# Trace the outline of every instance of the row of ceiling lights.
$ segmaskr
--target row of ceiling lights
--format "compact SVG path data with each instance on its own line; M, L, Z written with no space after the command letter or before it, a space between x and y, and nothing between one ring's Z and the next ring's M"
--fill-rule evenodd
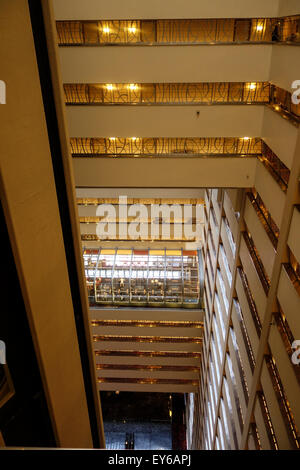
M108 34L109 34L111 30L110 29L109 27L103 27L102 30L103 33ZM263 25L260 24L256 26L257 33L258 32L264 31L262 30L264 29ZM128 27L127 30L131 33L135 33L137 30L137 28L135 27Z

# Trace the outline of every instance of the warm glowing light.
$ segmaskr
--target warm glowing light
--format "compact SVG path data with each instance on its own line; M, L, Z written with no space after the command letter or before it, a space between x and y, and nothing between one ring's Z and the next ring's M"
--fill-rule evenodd
M247 141L250 140L250 137L243 137L243 140Z
M104 27L103 30L103 32L107 34L108 33L110 32L110 28L108 27Z
M128 27L128 31L131 33L135 33L136 31L136 27Z
M137 89L137 85L135 84L129 84L128 87L130 90L136 90Z
M114 141L117 139L114 137L110 137L109 140Z
M135 137L131 137L131 140L135 141L137 138Z
M249 88L251 90L255 90L256 88L256 83L250 83Z
M257 25L256 29L259 33L260 32L263 30L263 25Z
M113 85L111 84L107 84L106 86L107 90L113 90Z
M278 111L280 111L280 106L276 105L278 106L275 106L275 110Z

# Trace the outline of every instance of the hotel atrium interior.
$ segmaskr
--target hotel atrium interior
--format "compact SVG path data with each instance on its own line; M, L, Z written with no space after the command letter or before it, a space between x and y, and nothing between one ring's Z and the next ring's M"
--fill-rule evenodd
M0 340L0 448L37 448L163 450L300 450L300 0L0 0L0 178L2 245Z

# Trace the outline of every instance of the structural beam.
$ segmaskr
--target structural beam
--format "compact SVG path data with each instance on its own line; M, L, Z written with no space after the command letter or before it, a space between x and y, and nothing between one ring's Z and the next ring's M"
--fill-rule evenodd
M171 188L228 187L242 188L253 187L257 163L257 159L253 157L226 157L192 158L184 157L148 158L128 158L124 157L118 158L73 158L76 187L99 187L106 188L113 187L126 188L130 187L141 188Z

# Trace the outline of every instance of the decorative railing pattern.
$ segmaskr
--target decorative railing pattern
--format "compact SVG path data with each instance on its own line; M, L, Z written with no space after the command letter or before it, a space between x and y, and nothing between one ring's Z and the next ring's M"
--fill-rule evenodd
M69 83L64 84L65 99L66 104L79 105L162 105L221 104L270 104L270 84L267 82L227 82L207 83L132 83L128 84L124 83L119 84L115 83L106 84L100 83L93 84ZM279 97L274 104L278 104ZM272 85L272 89L274 96L276 89L274 92ZM296 106L294 111L297 111Z
M202 344L202 338L198 337L182 336L178 337L172 336L144 336L122 335L100 335L94 334L92 338L93 338L93 342L103 342L107 341L112 342L110 341L123 342L138 342L142 343L146 342L155 343L187 343Z
M300 119L300 104L294 104L292 100L292 93L276 86L272 84L270 87L270 103L273 108L277 111L281 111L287 117L293 119L299 123Z
M261 390L257 392L257 396L261 409L266 429L267 434L269 438L270 445L272 450L279 450L278 442L275 433L273 425L270 414L264 394L262 390Z
M227 82L207 83L128 83L117 84L89 83L64 83L65 100L66 104L71 105L192 105L213 105L254 104L267 105L295 124L300 124L300 104L294 104L292 100L292 93L267 82Z
M261 322L259 317L254 299L250 289L246 275L242 268L243 267L238 267L237 270L240 276L244 289L248 304L251 314L255 327L258 337L260 337L262 327Z
M234 298L234 303L236 310L239 323L245 346L248 358L252 373L254 372L255 366L255 360L251 343L247 330L243 315L239 302L235 299Z
M257 215L265 230L275 249L277 248L279 235L279 229L266 208L261 198L255 189L252 189L251 192L248 192L247 195L252 204Z
M265 270L262 262L260 258L257 250L254 244L253 240L251 236L248 232L243 232L243 236L247 246L250 255L254 265L257 273L260 279L261 283L266 295L268 295L269 290L270 286L270 280Z
M273 314L277 328L280 334L286 351L293 366L294 371L299 384L300 386L300 370L297 364L293 364L292 359L291 360L294 350L292 346L295 339L292 333L286 318L278 301L278 311Z
M300 437L299 432L295 423L295 420L288 401L275 361L272 355L270 354L265 356L267 367L269 371L272 383L277 399L279 406L288 434L292 448L296 449L300 449Z
M125 138L111 137L109 138L71 138L71 151L74 157L92 156L174 156L178 155L197 156L218 156L223 157L227 155L232 155L248 157L260 155L262 150L262 141L258 138L159 138Z
M146 45L195 44L242 43L251 43L255 44L264 43L300 43L300 16L282 18L252 19L236 19L232 18L220 19L186 19L128 20L57 21L58 43L62 46L77 46L81 45L88 46L115 45Z
M290 171L282 162L276 155L268 146L264 141L262 144L262 153L258 157L263 164L273 177L279 185L281 189L285 192L287 191L288 183L289 181Z
M126 356L133 357L162 357L183 358L201 358L201 352L176 351L159 351L149 350L145 351L129 350L103 350L95 350L95 356L105 356L122 357Z
M290 279L290 280L298 294L300 297L300 278L299 273L298 273L295 271L290 263L283 263L283 267L284 267L287 274Z
M130 378L108 377L98 377L97 380L98 383L117 383L140 384L149 384L153 385L157 384L168 385L185 385L198 386L198 380L186 379L174 379L170 378L168 379L142 378Z

